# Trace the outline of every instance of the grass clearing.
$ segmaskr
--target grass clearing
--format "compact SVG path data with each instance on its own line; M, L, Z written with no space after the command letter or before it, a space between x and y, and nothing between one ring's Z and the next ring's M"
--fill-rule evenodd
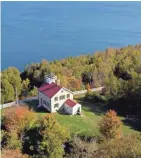
M98 125L103 115L106 111L107 110L105 104L99 103L92 103L83 101L81 98L74 99L82 105L82 110L83 116L77 115L72 116L70 115L65 114L53 113L53 115L55 115L59 123L65 126L70 132L70 133L75 134L91 136L94 136L99 134L99 127ZM136 129L130 126L131 125L125 124L123 123L123 134L136 133L136 132L139 133L139 131L135 130ZM26 103L31 107L29 108L36 109L35 107L37 107L38 103L38 101L31 101ZM40 111L36 111L36 112L39 116L40 117L46 115L48 112L43 109L40 109ZM120 117L123 122L126 119L124 117Z

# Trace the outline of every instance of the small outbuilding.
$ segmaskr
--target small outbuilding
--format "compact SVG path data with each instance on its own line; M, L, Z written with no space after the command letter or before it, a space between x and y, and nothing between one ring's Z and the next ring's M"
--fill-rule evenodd
M69 99L67 99L64 104L64 111L69 114L72 115L77 114L81 114L81 104L78 103L73 100Z

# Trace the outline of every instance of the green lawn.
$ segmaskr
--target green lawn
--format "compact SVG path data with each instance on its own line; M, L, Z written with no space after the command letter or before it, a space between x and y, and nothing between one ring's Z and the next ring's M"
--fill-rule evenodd
M99 128L98 124L106 110L104 104L97 103L93 103L85 102L82 100L77 98L76 101L82 104L82 110L83 116L77 115L72 116L70 115L56 113L52 114L55 115L60 124L64 125L71 133L75 133L75 134L91 136L98 135L99 133ZM124 125L123 123L123 134L135 133L138 132L131 128L131 126L125 125ZM35 103L37 105L38 103L34 101L33 102L29 102L26 104L30 105L31 108L35 107ZM48 113L44 111L38 111L37 113L41 116L42 116ZM124 120L125 118L120 116L121 120Z

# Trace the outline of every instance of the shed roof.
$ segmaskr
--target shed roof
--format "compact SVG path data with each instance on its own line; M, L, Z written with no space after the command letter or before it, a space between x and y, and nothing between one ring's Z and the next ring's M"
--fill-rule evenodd
M65 101L65 105L66 104L71 107L74 107L77 103L78 105L78 103L70 99L68 99Z

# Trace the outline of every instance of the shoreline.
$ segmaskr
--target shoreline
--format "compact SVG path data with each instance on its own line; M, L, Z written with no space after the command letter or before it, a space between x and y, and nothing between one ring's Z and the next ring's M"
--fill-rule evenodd
M58 59L48 60L45 58L40 59L42 60L37 61L33 61L29 63L28 63L24 66L23 67L25 68L20 68L16 66L10 66L9 64L9 66L2 69L2 63L1 66L1 72L8 68L9 67L16 67L21 73L24 72L25 69L27 65L31 65L33 63L39 63L44 59L48 61L50 63L54 61L59 61L64 60L70 57L73 58L77 58L77 57L90 55L91 56L95 54L96 53L102 53L106 51L108 49L121 49L125 48L129 46L132 46L130 47L141 45L141 43L137 43L137 44L128 45L121 47L110 47L103 49L105 50L92 52L90 53L91 52L87 53L83 53L79 55L73 56L69 56Z

